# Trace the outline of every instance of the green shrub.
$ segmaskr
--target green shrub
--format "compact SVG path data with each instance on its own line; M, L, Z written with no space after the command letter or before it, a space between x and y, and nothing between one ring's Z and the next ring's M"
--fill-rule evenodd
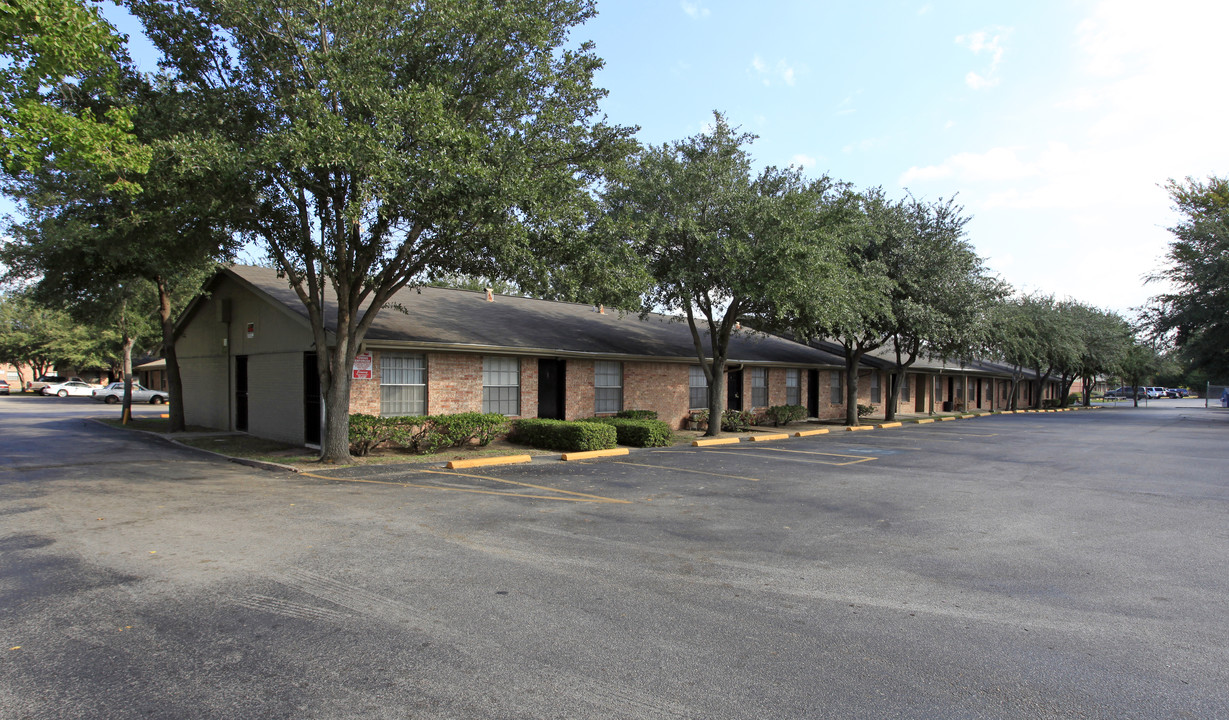
M350 452L357 456L365 456L378 445L390 439L391 435L391 428L380 417L362 414L351 414L349 421L349 434Z
M767 417L772 421L774 426L784 425L797 420L800 420L806 417L806 408L800 405L785 405L781 406L771 406L766 412Z
M876 406L872 404L857 404L857 417L862 418L871 415L877 410Z
M735 432L748 430L755 423L755 416L753 412L749 411L740 411L727 409L723 412L721 422L721 430L726 431Z
M616 413L615 417L636 420L658 420L658 415L657 411L649 410L636 410L623 410Z
M468 412L449 415L439 415L426 418L429 422L429 430L420 443L421 452L431 453L445 448L462 446L476 440L479 446L485 446L498 436L507 432L510 420L501 414Z
M589 418L584 421L606 424L615 428L618 444L635 447L659 447L668 446L673 443L673 434L667 423L654 419L629 419L617 417L602 417L600 418Z
M614 426L601 423L577 421L567 421L544 419L522 419L513 421L511 438L518 442L540 448L568 452L608 449L617 447L617 432Z

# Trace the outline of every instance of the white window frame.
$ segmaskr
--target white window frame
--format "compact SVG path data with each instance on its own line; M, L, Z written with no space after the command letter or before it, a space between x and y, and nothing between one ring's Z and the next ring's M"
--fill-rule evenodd
M768 407L769 391L768 393L769 373L768 368L754 367L751 370L751 407Z
M381 370L380 389L380 414L384 417L425 415L427 406L426 363L425 355L419 354L383 352L380 359Z
M623 410L623 370L622 363L617 361L594 361L594 386L595 390L594 405L594 414L612 414Z
M520 416L520 358L509 356L483 356L483 384L482 409L484 413L496 413L508 416Z
M691 365L689 368L689 409L707 409L708 405L708 389L709 385L702 366L698 365ZM701 393L702 402L699 405L695 404L697 397L697 393ZM701 382L697 385L697 378Z
M786 405L801 405L801 370L797 368L787 368L785 377L786 397Z

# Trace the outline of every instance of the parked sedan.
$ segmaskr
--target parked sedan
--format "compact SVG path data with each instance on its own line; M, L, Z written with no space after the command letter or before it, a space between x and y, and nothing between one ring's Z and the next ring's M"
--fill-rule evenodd
M1190 396L1190 391L1184 388L1170 388L1166 390L1166 396L1170 398L1185 398Z
M0 379L0 394L6 395L10 395L10 385L6 379Z
M132 402L147 402L151 404L160 404L168 402L168 396L167 392L152 390L144 387L134 381L132 385ZM104 388L94 390L92 396L96 400L112 404L122 401L124 392L124 382L114 382Z
M43 386L39 392L45 396L55 395L61 397L77 396L78 397L90 397L96 388L80 380L70 380L57 383L53 383Z

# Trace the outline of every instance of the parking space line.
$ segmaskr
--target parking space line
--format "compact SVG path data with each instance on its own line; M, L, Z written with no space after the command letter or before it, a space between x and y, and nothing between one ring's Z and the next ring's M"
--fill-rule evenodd
M930 437L948 436L969 437L994 437L999 435L999 433L972 433L950 432L939 431L915 430L914 434Z
M593 502L630 504L631 501L622 500L562 490L493 478L483 478L568 495L575 495L579 497L562 497L479 489L390 481L385 481L355 478L336 477L301 471L298 475L338 482L377 484L409 488L512 497L570 502ZM427 470L413 471L419 473L466 475L458 473L439 473ZM467 476L479 478L484 476Z
M807 464L820 464L832 466L839 466L850 465L877 459L877 457L869 456L864 456L842 455L834 453L816 453L835 457L852 458L859 458L846 462L830 462L819 460L810 460L769 455L763 455L741 451L733 450L712 450L707 452L730 454L736 454L746 457L755 457Z
M589 501L606 503L631 504L631 501L610 498L591 494L565 490L489 476L471 474L436 470L422 470L421 472L430 474L449 475L487 480L556 493L575 496ZM564 500L569 498L558 498Z
M760 480L756 478L730 475L690 469L630 462L622 461L612 461L616 464L626 465L649 468L654 468L674 471L683 472L735 479L747 480L754 482L759 482Z
M756 448L760 450L778 452L829 456L849 458L865 458L865 455L854 455L837 453L814 451L799 450L782 448L768 447L766 448Z

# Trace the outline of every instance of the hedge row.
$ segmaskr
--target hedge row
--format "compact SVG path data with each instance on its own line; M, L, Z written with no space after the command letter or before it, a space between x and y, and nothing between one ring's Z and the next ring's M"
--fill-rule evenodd
M629 419L617 416L613 417L587 418L584 422L595 422L613 426L616 431L618 444L627 446L640 447L659 447L668 446L673 443L673 434L668 424L662 421L654 419Z
M380 444L387 443L403 447L415 453L433 453L446 448L460 446L475 442L482 447L509 430L509 419L502 415L470 412L448 415L379 417L354 413L350 417L350 451L355 455L364 456Z
M513 422L510 439L539 448L567 452L574 452L615 448L617 444L617 432L615 427L606 424L580 421L568 421L545 419L521 419Z

